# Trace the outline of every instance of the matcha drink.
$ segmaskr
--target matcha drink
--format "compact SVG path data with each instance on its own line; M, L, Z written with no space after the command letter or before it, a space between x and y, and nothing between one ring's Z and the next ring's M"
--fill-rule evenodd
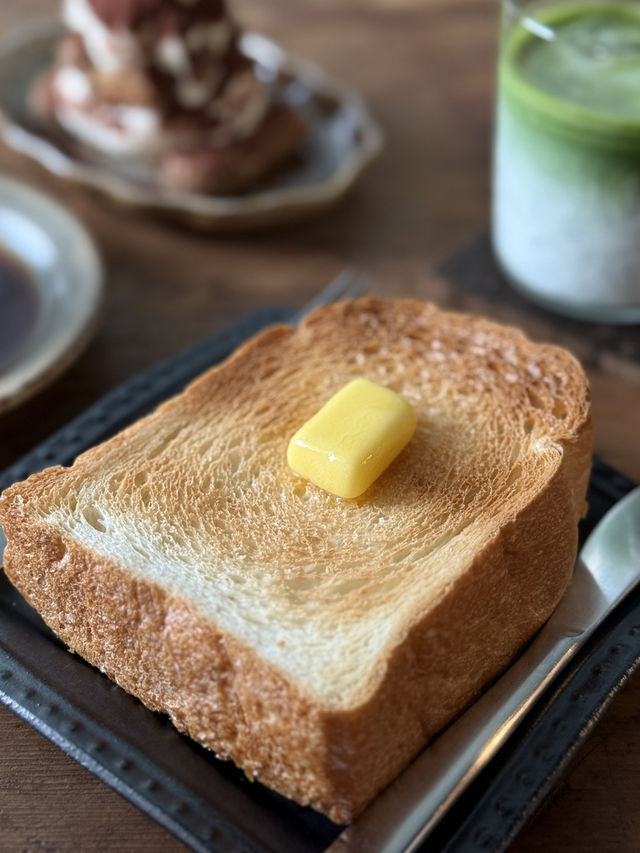
M640 322L640 5L628 3L574 3L529 5L509 22L507 17L501 47L494 169L493 236L496 255L507 276L531 297L564 313L597 321Z

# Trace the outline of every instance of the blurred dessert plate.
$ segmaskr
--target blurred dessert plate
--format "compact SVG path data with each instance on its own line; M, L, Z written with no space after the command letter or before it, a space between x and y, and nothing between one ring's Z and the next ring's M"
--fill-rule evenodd
M270 39L255 33L243 34L241 48L257 65L260 78L271 86L279 100L300 110L308 122L309 134L295 161L255 186L251 192L233 196L218 196L164 189L154 182L153 172L94 152L61 131L34 117L29 105L29 93L36 78L51 65L55 44L62 30L58 21L42 20L18 27L0 39L0 112L2 137L7 145L36 161L56 175L97 190L128 207L163 213L195 227L234 231L294 221L319 212L343 197L383 147L383 133L358 94L335 80L310 61L290 55Z
M79 354L94 330L100 311L103 277L99 255L88 233L68 211L39 192L11 179L0 177L0 415L32 396L59 375Z

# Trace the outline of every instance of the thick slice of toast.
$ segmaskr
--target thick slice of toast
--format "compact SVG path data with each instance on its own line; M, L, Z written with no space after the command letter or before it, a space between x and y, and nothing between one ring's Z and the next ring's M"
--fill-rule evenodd
M281 326L263 332L176 397L111 440L81 455L71 468L51 468L7 489L0 500L0 519L8 540L4 563L7 574L64 642L152 708L167 712L177 727L273 788L342 822L350 820L511 661L557 605L571 576L590 467L591 429L587 380L577 361L563 349L531 343L519 332L476 317L441 312L421 302L365 299L321 308L298 329ZM406 448L365 494L356 500L340 500L295 476L286 465L287 442L299 426L350 380L363 375L404 395L418 411L418 429Z

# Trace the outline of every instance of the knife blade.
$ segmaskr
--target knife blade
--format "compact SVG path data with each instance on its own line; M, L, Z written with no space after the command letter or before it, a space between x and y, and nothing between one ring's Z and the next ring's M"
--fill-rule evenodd
M445 814L507 741L528 712L561 671L613 610L640 582L640 490L639 486L617 503L598 523L581 549L572 580L561 602L531 644L503 676L454 723L439 736L328 848L329 853L413 853L428 837Z

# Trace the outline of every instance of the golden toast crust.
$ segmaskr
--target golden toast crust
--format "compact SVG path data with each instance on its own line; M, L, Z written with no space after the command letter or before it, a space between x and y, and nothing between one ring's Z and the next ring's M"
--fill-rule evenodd
M510 662L555 608L571 577L590 467L591 431L588 384L578 363L562 349L531 343L520 333L474 317L445 313L419 302L368 299L321 308L297 330L278 326L256 337L178 396L110 441L83 454L71 469L52 468L8 489L0 499L0 519L9 543L5 555L6 574L64 642L153 709L168 712L176 726L274 789L343 823L353 819L385 785ZM299 422L353 375L366 375L404 393L418 409L419 436L361 500L336 503L286 471L278 454ZM190 553L188 541L176 546L174 527L193 539L195 519L202 522L216 569L200 584L225 587L215 619L207 603L159 575L152 539L136 543L153 565L148 572L105 554L126 528L128 514L162 534L171 553ZM314 635L306 638L308 667L321 666L327 674L304 673L295 657L306 620L323 637L344 632L344 645L331 646L334 657L351 657L341 670ZM246 621L261 620L261 598L276 602L256 634L233 619L246 583L257 587ZM243 434L244 445L230 463L233 442L222 455L204 447ZM87 536L106 526L107 545L100 551ZM374 654L364 651L387 629ZM234 546L243 535L244 560ZM320 555L310 570L309 554Z

